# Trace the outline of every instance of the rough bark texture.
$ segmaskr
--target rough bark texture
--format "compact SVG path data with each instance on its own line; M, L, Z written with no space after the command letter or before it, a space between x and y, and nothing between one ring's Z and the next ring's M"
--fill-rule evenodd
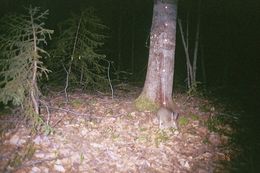
M153 18L150 37L150 43L149 58L148 67L147 71L145 84L141 95L147 98L156 104L163 105L167 107L172 107L172 91L173 87L174 65L175 46L176 38L176 29L177 7L177 0L168 1L154 0Z

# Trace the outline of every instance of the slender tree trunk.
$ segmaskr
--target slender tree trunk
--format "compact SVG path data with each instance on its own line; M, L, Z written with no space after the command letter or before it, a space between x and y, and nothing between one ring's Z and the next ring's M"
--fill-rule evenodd
M227 57L230 57L229 51L228 47L230 46L226 43L230 43L229 42L227 39L227 37L224 37L223 44L224 44L224 48L222 56L224 56L223 63L222 62L223 66L222 65L223 71L222 75L221 84L224 88L225 87L228 85L228 82L230 70L229 67L230 69L230 64L233 64L230 62L230 58ZM225 28L226 33L224 34L228 35L229 31L228 24L228 20L225 18L223 19L225 24L223 25ZM225 7L225 11L224 11L226 16L228 16L228 12Z
M176 32L177 4L177 0L167 0L163 1L159 0L154 1L153 17L150 37L150 42L149 59L147 72L144 87L140 97L143 96L153 102L159 105L162 105L166 107L172 107L173 102L172 99L173 82L174 72L174 58L175 54Z
M81 64L81 68L80 77L80 85L84 86L83 85L83 80L84 72L84 68L83 64Z
M73 48L70 61L69 64L68 70L67 71L65 65L64 68L66 72L66 81L64 90L65 94L66 102L67 104L69 100L68 95L67 88L68 90L69 85L69 81L72 68L74 58L77 42L78 42L79 32L81 25L82 15L79 20L76 33L74 41Z
M33 108L36 114L39 114L39 92L37 84L37 74L38 66L37 61L38 57L37 50L37 39L36 32L34 24L34 22L32 14L31 15L31 22L32 24L34 45L33 46L34 50L33 59L33 72L32 76L30 92L31 98L33 104Z
M120 7L119 8L119 14L118 29L118 58L117 69L118 73L117 75L117 79L119 79L119 73L121 70L122 63L121 52L121 42L122 26L122 17L121 2L119 2Z
M190 65L189 54L188 57L185 51L186 59L186 63L187 79L187 84L189 89L191 86L190 70L190 66L189 68ZM186 41L187 53L189 49L189 12L187 13L186 22ZM183 34L182 35L184 38Z
M135 16L136 18L135 13L135 1L133 1L133 5L132 18L132 34L131 38L132 36L131 41L131 71L133 75L134 72L134 66L135 50Z
M180 30L182 41L185 53L186 60L187 76L187 80L188 88L190 89L192 84L193 78L193 72L190 60L190 58L188 46L188 42L187 37L185 42L185 39L183 31L182 24L182 23L180 19L178 19L178 22ZM186 36L190 35L187 32ZM188 29L185 31L188 32Z
M198 13L197 26L196 35L195 42L194 51L193 66L193 83L192 81L193 85L197 86L196 85L196 81L197 81L196 79L197 65L198 49L199 45L199 41L200 25L200 12L201 0L199 0L198 5Z
M189 31L188 26L189 21L187 16L187 21L186 27L187 25L186 32L186 40L185 38L184 31L183 33L182 23L180 19L178 19L178 22L180 30L182 41L184 48L186 58L187 76L187 81L188 89L196 90L197 86L197 81L196 77L197 73L197 62L198 56L199 42L200 34L199 36L200 30L200 14L201 0L199 0L198 3L198 16L196 30L195 40L194 44L194 48L193 59L191 59L189 51L190 51L188 46L189 42ZM192 60L192 65L191 63Z
M201 47L201 59L200 57L201 61L202 75L203 79L203 83L206 84L207 82L206 71L204 57L204 46L203 45L199 46Z

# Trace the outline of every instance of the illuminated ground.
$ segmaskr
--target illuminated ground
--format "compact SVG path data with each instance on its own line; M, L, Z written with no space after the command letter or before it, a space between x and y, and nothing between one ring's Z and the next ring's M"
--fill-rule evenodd
M136 110L133 105L134 100L138 95L141 89L135 88L131 88L131 92L121 91L117 91L114 99L112 101L110 94L84 94L78 91L70 95L70 102L67 106L64 102L64 95L60 93L53 93L46 100L49 104L51 109L50 120L50 125L54 127L54 133L48 136L40 135L31 135L29 128L25 126L24 122L17 123L18 116L9 116L2 117L1 129L0 172L58 172L145 172L149 173L158 172L198 172L202 173L218 171L225 172L226 167L219 163L229 161L231 152L227 146L228 137L226 135L213 132L208 129L209 119L220 114L221 110L214 106L206 99L193 98L186 95L176 94L174 100L176 104L176 108L181 116L178 121L179 125L179 129L159 130L158 125L155 119L155 113L151 112L141 112ZM227 126L218 127L214 125L217 129L224 129L226 133L231 133L231 128ZM47 119L47 112L44 112L45 119ZM15 127L17 128L11 128L11 124Z

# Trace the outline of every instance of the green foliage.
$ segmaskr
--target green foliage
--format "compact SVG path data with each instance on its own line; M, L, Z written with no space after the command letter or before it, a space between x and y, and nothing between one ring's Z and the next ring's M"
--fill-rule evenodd
M181 126L185 126L189 123L189 119L187 117L181 116L178 121L180 127Z
M213 105L208 103L209 104L200 104L199 106L199 110L203 112L210 112L210 111L215 109Z
M83 153L80 153L80 164L82 164L85 158Z
M120 70L122 71L115 71L114 75L116 76L116 79L114 79L114 82L119 83L125 82L129 82L129 79L134 75L131 73L126 71Z
M221 113L220 115L217 115L213 116L209 119L208 120L206 123L208 127L209 130L214 132L218 132L220 133L225 123L225 115L224 117Z
M26 161L32 159L33 156L36 150L36 147L35 147L33 142L27 142L29 143L25 143L27 144L22 146L20 148L19 146L18 152L15 152L12 157L9 161L8 165L11 167L16 168L20 166ZM7 170L3 172L8 172Z
M80 15L73 15L59 26L60 30L60 35L55 41L53 52L54 57L57 63L50 62L52 65L51 69L56 72L55 79L60 78L64 82L68 76L68 83L78 86L97 88L103 87L108 84L105 74L106 68L100 64L105 60L105 55L100 53L99 49L104 43L105 37L104 32L107 28L95 14L93 9L89 8L83 11L82 11ZM65 69L65 71L58 71L61 69Z
M155 111L160 107L154 103L150 100L144 96L142 95L140 95L135 101L134 103L136 108L140 111L150 110L151 111Z
M43 126L43 130L45 135L49 135L54 133L54 130L50 125L46 124Z
M71 100L70 103L71 104L73 108L78 108L82 106L82 104L83 106L86 101L82 99L76 99L78 98Z
M41 78L44 73L46 76L49 71L42 63L42 58L47 57L48 53L39 45L47 44L46 40L54 31L44 28L45 24L43 21L45 20L48 14L48 10L41 12L38 7L33 8L31 7L25 10L28 10L28 14L24 15L7 15L2 18L0 22L0 61L1 66L0 77L0 102L6 104L10 102L14 105L21 106L26 114L31 116L32 119L42 123L42 120L37 120L40 118L37 112L40 92L39 92L37 84L37 79Z
M236 125L237 123L237 116L240 116L235 114L230 114L223 113L216 115L211 117L211 118L206 121L206 124L209 130L215 132L222 133L220 134L231 135L228 133L231 133L230 130L228 130L226 125Z
M190 115L190 116L192 120L197 121L195 120L199 120L199 115L193 114Z
M167 134L167 132L163 130L158 130L160 131L157 131L155 139L155 145L158 147L160 143L162 143L168 141L170 137L169 138L169 134Z
M199 90L199 86L201 85L201 82L197 81L194 82L193 81L191 85L188 89L187 94L190 96L197 96L201 94Z

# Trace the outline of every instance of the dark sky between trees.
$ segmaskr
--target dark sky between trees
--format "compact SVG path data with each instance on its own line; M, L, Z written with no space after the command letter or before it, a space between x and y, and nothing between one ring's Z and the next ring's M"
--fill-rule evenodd
M207 78L207 84L210 86L216 86L225 85L238 87L239 86L250 86L250 88L259 88L260 80L260 55L259 51L260 45L260 4L258 0L247 1L243 0L202 0L201 13L201 28L200 37L201 35L200 45L203 45L205 65ZM121 14L122 20L122 38L121 42L122 54L122 69L130 70L129 64L131 55L132 21L133 13L135 16L135 35L134 39L135 47L135 75L140 78L136 78L142 82L145 76L149 48L146 47L146 42L149 37L150 28L152 19L153 0L0 0L0 12L1 16L10 12L15 12L19 13L24 12L23 7L27 7L31 4L33 6L39 6L43 9L49 9L50 13L48 21L49 28L53 29L57 29L57 23L61 22L69 16L73 12L77 13L83 8L92 6L97 10L97 14L109 28L107 42L104 47L104 51L108 58L117 63L118 39L118 29L119 17ZM190 18L190 34L193 35L196 27L198 1L190 0L179 0L178 13L180 19L185 22L187 13L189 10ZM178 83L183 84L186 76L185 63L185 56L178 27L177 32L175 78ZM198 75L199 80L202 80L201 76L201 69L199 64ZM192 39L190 45L194 44ZM199 57L202 55L200 51Z

